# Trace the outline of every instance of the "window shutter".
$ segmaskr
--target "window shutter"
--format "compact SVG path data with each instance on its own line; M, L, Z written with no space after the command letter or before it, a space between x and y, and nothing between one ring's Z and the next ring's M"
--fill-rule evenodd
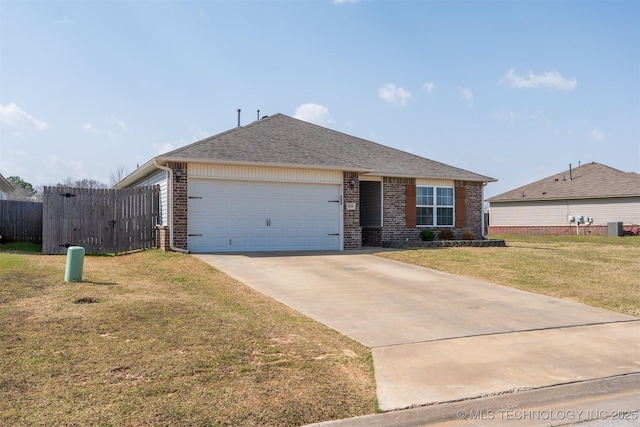
M462 228L466 226L466 196L465 187L455 187L455 213L456 217L455 222L455 226L458 228Z
M416 205L416 186L411 184L406 184L406 228L416 228L416 214L417 210Z

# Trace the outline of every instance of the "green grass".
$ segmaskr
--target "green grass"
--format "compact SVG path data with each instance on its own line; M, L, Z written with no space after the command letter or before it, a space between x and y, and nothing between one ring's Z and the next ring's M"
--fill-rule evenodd
M4 243L0 244L0 252L12 252L35 253L42 253L42 245L34 243L26 242L10 242L8 243Z
M503 238L507 244L507 248L454 248L400 251L378 254L381 256L456 274L472 277L524 290L572 300L590 305L640 317L640 237L611 238L604 236L491 236L491 238Z
M0 254L0 425L24 426L40 425L296 425L374 413L377 406L371 350L258 293L192 257L180 254L147 251L122 257L85 257L83 283L64 283L65 257L7 253Z

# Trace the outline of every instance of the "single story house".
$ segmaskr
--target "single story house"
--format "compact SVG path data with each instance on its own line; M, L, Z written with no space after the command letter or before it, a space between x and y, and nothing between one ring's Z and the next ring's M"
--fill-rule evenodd
M202 140L153 158L119 182L114 188L159 184L161 188L161 247L172 250L196 252L229 252L295 250L341 250L381 244L385 240L416 239L423 228L441 229L450 228L458 235L469 230L480 238L483 230L483 186L495 179L441 163L280 114L275 114Z
M8 180L1 174L0 175L0 200L7 200L8 198L8 194L13 192L14 188Z
M640 174L633 172L624 172L596 162L591 162L559 173L488 199L490 206L489 234L524 234L528 235L549 234L557 235L583 233L606 235L608 222L622 222L626 228L640 224ZM579 216L586 219L584 225L576 225L576 220ZM586 218L592 218L593 222L590 226Z

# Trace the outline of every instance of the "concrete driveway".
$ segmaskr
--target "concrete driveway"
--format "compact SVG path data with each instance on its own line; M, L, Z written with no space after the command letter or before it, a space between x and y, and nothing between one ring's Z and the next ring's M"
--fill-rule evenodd
M571 302L525 292L477 280L466 278L356 252L324 253L309 253L194 255L251 287L340 332L372 348L380 409L387 410L451 401L640 372L640 319Z

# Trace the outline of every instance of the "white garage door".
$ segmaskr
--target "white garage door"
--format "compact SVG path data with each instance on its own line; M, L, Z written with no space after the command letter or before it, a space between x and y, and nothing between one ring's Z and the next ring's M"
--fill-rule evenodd
M230 252L296 250L337 250L341 248L340 221L340 186L333 184L311 184L222 181L190 179L188 191L188 247L191 252Z

